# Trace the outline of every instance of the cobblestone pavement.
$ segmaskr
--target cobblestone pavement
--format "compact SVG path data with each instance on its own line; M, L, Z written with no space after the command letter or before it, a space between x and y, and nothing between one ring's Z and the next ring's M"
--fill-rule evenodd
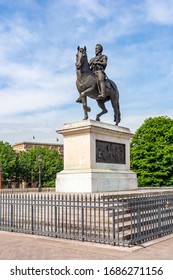
M173 234L168 235L164 237L145 243L141 246L136 246L132 248L116 247L108 245L104 245L87 242L83 242L61 239L56 239L48 237L34 236L25 234L13 233L2 231L0 231L0 260L69 260L173 260Z

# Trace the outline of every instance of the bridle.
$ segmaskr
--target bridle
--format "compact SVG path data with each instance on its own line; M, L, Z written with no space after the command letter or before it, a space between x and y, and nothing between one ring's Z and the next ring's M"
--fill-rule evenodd
M79 70L80 70L82 65L83 65L83 60L86 56L86 52L85 48L79 48L78 46L78 51L76 55L76 62L75 66L76 64L76 69Z

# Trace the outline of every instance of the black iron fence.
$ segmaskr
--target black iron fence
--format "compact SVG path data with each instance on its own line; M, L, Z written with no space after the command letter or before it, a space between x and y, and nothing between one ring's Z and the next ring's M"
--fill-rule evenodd
M169 233L173 232L173 191L166 191L166 192L120 195L113 194L107 195L103 194L80 194L26 193L0 194L0 230L24 233L54 237L102 243L113 245L132 246Z
M6 188L0 189L0 194L5 194L9 193L7 194L16 193L28 193L39 192L39 189L38 188L30 187L31 188L25 187L27 188ZM42 192L51 192L51 193L55 192L55 188L45 187L43 187L42 190Z

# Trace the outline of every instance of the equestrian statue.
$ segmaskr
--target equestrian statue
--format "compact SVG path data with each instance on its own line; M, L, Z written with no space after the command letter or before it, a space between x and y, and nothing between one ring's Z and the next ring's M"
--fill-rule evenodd
M89 97L96 100L98 105L102 110L96 117L96 121L100 121L100 116L108 112L105 106L105 102L110 100L114 111L114 121L117 126L120 122L121 118L120 114L119 99L119 93L118 89L116 85L113 81L108 78L105 72L105 69L107 65L107 56L102 54L103 48L101 44L97 44L95 50L96 56L88 62L86 47L82 48L79 45L77 49L76 60L76 72L77 76L76 85L80 96L76 101L76 102L82 103L84 112L84 120L88 119L88 114L91 110L91 108L87 106L87 97Z

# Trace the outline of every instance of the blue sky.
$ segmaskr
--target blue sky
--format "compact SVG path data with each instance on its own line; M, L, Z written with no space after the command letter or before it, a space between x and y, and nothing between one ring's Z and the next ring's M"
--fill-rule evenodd
M143 123L146 118L157 116L166 116L173 118L173 0L44 0L0 0L0 140L13 144L17 142L32 141L35 135L35 141L55 143L57 136L62 142L62 137L56 134L56 130L61 129L64 123L82 120L83 116L82 106L74 101L79 97L75 83L76 79L75 64L77 46L86 46L89 59L95 55L95 43L101 43L104 49L103 53L109 57L106 72L109 78L115 81L120 92L121 121L120 126L129 127L133 133ZM110 103L105 103L109 113L101 117L101 121L113 124L113 112ZM92 109L89 116L93 120L99 111L96 101L88 99L88 103Z

